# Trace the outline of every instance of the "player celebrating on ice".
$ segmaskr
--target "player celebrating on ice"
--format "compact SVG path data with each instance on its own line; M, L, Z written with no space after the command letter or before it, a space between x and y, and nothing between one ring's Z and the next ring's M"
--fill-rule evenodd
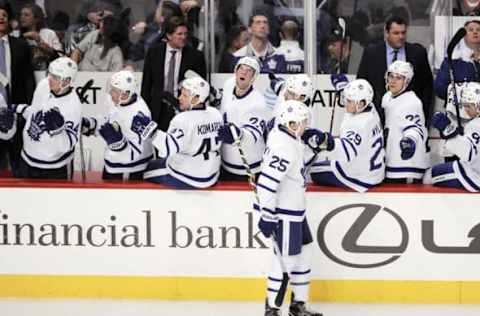
M177 188L205 188L214 185L219 178L220 160L220 149L221 143L217 135L218 130L222 125L222 116L218 110L205 104L210 92L210 86L203 78L197 76L182 80L179 101L180 112L171 120L167 133L157 129L157 124L144 115L136 115L132 122L145 139L151 137L153 145L158 149L159 159L151 161L144 175L144 179L152 182L165 184Z
M150 118L151 116L150 111L144 101L137 92L137 82L133 73L127 70L123 70L113 74L110 79L107 86L107 92L113 105L110 108L106 122L98 128L98 132L107 144L104 156L104 168L102 178L108 180L142 180L144 171L148 163L153 157L153 151L150 139L142 140L141 133L137 126L133 124L133 120L136 115L141 115ZM93 118L83 118L83 132L87 135L95 134L97 127L97 120Z
M451 121L445 113L438 112L434 114L432 121L432 125L439 130L441 138L445 140L445 148L450 152L457 156L460 160L435 165L425 173L424 183L432 183L437 186L450 187L463 189L473 192L480 192L480 158L478 146L480 142L480 84L476 82L467 82L461 89L459 97L460 105L471 119L463 128L458 126Z
M310 260L313 240L306 218L306 205L305 192L306 188L305 171L305 146L301 138L308 125L309 115L308 109L301 101L290 100L281 105L282 111L277 118L279 128L274 128L269 135L262 163L257 185L258 200L254 207L260 212L259 228L266 237L273 236L274 248L272 252L272 265L269 274L265 316L279 316L285 293L285 289L289 278L292 289L292 298L289 310L289 316L321 316L321 314L306 309L306 303L308 299L311 264Z
M357 79L347 84L342 95L345 100L341 103L346 105L346 112L340 127L340 137L334 140L331 134L312 129L305 132L304 139L318 139L313 143L305 142L314 148L316 143L322 144L315 149L320 150L325 149L329 151L335 150L332 161L316 161L311 167L311 178L316 184L337 186L351 189L361 192L365 192L373 186L379 184L383 181L385 172L384 155L385 157L383 133L379 117L372 103L373 95L373 90L370 84L365 79Z
M382 100L382 106L385 113L386 171L386 178L393 182L420 182L423 177L425 170L430 167L430 162L427 142L428 140L428 132L425 126L425 118L423 112L423 106L421 101L414 92L407 89L414 74L413 67L409 62L397 60L389 65L388 69L385 76L387 91Z

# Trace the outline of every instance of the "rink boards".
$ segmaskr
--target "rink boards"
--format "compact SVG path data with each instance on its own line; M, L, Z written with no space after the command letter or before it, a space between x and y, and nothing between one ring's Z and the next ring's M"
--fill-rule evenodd
M217 185L214 190L194 191L175 191L144 183L108 184L98 181L87 183L26 182L6 179L0 182L0 297L143 298L182 300L260 300L264 298L266 285L264 278L271 259L268 241L256 229L257 214L251 208L253 196L246 185L230 184ZM479 196L454 190L439 190L426 186L384 186L365 195L313 186L308 191L308 218L314 239L311 297L314 301L433 303L480 303L480 227Z

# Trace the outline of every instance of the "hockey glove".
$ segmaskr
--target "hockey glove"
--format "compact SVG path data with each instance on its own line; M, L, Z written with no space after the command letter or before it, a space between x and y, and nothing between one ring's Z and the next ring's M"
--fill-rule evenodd
M270 86L273 91L276 95L279 95L280 91L283 87L285 80L282 78L280 78L276 77L274 73L270 72L269 71L268 76L270 80Z
M259 221L258 226L260 230L263 234L265 237L269 238L273 233L276 229L278 225L278 221L273 221L267 220L262 217L261 217Z
M440 137L443 139L449 139L454 137L459 133L459 129L453 125L451 121L445 113L439 112L435 112L432 118L432 124L440 133Z
M6 133L13 127L15 118L14 113L13 111L6 108L0 108L0 132L5 133Z
M210 106L217 108L220 108L221 102L223 96L222 91L211 86L210 89L210 93L209 98Z
M131 130L139 135L144 140L153 136L155 132L157 127L157 123L156 123L143 113L139 111L133 118L131 126Z
M218 136L222 142L229 144L234 144L235 142L239 142L243 136L242 130L238 128L235 124L231 123L226 123L218 129Z
M313 151L317 153L322 150L326 150L331 151L334 147L334 142L333 138L330 133L326 133L321 131L317 129L306 129L301 138L305 144L309 146Z
M43 118L43 119L45 123L45 130L51 135L57 135L64 131L65 125L65 121L63 116L60 112L58 108L55 107L51 109L44 113Z
M405 137L400 140L401 157L403 160L407 160L413 157L414 154L416 149L416 144L414 140L410 138L406 137Z
M163 102L175 112L175 113L180 112L180 107L178 99L170 92L166 91L162 91L160 94L160 97L162 101Z
M101 126L99 130L100 135L102 136L107 143L109 148L114 151L120 151L124 149L126 145L126 140L122 134L120 126L116 123L113 124L109 122L107 122Z
M334 87L336 92L340 92L344 90L344 89L348 83L348 79L345 74L331 74L330 78L331 82Z
M94 134L97 126L97 121L95 118L91 117L82 117L82 134L88 136L90 136Z

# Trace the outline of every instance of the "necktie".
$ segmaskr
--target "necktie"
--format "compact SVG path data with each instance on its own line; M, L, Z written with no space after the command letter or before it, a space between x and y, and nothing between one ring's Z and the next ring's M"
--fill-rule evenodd
M165 84L165 91L169 92L173 94L174 92L174 88L175 62L176 58L175 57L177 51L175 50L171 50L171 56L169 62L167 76L167 81Z
M5 42L2 38L0 41L0 72L6 77L7 77L6 62L5 46ZM7 94L6 87L0 84L0 93L4 98L6 102L7 100Z
M398 52L400 51L396 50L393 50L393 56L392 63L396 61L398 57Z

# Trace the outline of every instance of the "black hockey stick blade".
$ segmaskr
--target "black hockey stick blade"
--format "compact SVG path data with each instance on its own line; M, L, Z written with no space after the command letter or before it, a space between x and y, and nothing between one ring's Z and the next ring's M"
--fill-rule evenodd
M452 54L455 47L461 40L465 35L466 33L466 29L463 27L461 27L455 34L450 41L447 48L447 56L448 60L452 60Z

